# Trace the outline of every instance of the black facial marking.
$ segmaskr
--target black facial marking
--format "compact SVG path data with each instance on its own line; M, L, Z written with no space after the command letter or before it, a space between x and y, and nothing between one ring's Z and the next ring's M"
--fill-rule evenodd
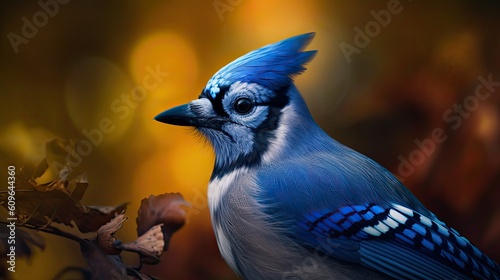
M274 132L278 127L282 112L281 110L289 103L289 98L286 94L289 88L289 86L279 89L274 98L272 98L269 102L257 104L255 105L264 105L269 106L269 111L265 120L256 128L253 131L255 135L254 140L253 148L251 153L245 155L241 155L237 160L228 165L220 166L215 165L211 180L222 177L226 174L237 168L244 166L250 167L255 165L260 164L263 155L268 149L271 142L275 140Z
M220 86L220 91L216 95L214 99L207 88L200 94L199 98L205 98L209 99L215 112L219 115L224 117L228 117L228 115L225 111L222 104L222 100L229 89L231 87L229 85L225 86Z

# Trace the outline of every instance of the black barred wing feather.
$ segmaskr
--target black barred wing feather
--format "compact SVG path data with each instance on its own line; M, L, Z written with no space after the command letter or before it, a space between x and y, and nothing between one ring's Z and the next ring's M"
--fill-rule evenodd
M374 204L345 206L334 210L316 211L307 215L299 225L304 235L309 237L306 241L316 249L344 261L355 262L375 270L383 272L395 278L442 279L500 279L500 270L499 266L455 230L447 226L435 217L428 217L402 205L394 204L390 207L384 207Z

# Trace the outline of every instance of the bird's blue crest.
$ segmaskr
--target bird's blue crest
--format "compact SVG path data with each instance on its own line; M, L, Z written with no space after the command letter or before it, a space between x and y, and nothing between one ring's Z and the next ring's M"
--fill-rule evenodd
M218 71L209 81L203 92L207 95L215 99L221 88L227 87L236 81L253 83L257 83L271 90L277 90L290 84L294 75L298 75L306 69L302 66L313 58L317 51L311 51L301 52L308 45L315 35L315 33L308 33L286 39L277 43L271 44L250 52L227 65Z

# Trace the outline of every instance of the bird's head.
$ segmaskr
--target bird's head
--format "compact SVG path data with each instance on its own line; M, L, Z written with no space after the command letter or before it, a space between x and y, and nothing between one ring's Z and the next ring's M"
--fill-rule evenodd
M305 108L295 108L309 113L293 83L292 78L306 69L302 66L313 58L316 51L301 51L312 39L315 33L309 33L290 38L255 50L241 57L222 68L209 80L198 99L186 104L165 111L154 117L158 121L174 125L193 126L211 142L216 154L216 159L214 175L220 171L261 162L266 153L270 156L273 142L279 141L278 136L285 133L284 128L280 131L288 107L295 106Z

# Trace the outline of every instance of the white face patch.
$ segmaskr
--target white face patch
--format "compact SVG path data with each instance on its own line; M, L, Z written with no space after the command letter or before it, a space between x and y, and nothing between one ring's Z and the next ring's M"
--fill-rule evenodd
M230 116L231 120L243 126L248 127L255 128L265 121L268 114L268 106L260 105L267 102L275 95L271 91L255 83L247 83L235 82L226 93L221 102L225 112ZM234 106L235 102L242 98L250 99L253 104L253 110L246 114L240 114L234 110Z
M192 101L189 103L189 107L192 112L197 115L207 117L215 117L216 115L213 109L212 103L206 98L201 98Z
M266 152L264 153L262 158L264 162L269 163L274 161L282 152L285 146L286 142L287 135L289 132L289 124L294 121L297 116L290 105L288 105L282 109L282 113L280 118L280 122L275 132L275 140L271 141L269 146Z
M269 101L271 98L275 97L276 94L270 90L258 84L254 83L238 82L234 82L231 86L228 91L228 94L239 94L247 92L248 93L252 95L256 102L260 103Z

